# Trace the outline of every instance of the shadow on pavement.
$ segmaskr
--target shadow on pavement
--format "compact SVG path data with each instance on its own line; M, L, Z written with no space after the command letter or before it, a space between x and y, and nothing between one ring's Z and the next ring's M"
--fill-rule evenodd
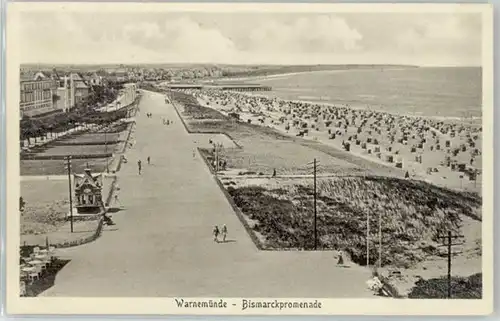
M112 207L114 208L109 208L107 212L110 213L117 213L126 209L122 207Z

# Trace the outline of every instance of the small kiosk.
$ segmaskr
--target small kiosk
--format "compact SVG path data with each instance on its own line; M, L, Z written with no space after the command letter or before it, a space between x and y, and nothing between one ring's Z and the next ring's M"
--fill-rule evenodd
M83 174L74 174L74 188L76 209L78 214L103 214L104 208L102 198L103 177L101 173L92 174L90 169L85 169Z

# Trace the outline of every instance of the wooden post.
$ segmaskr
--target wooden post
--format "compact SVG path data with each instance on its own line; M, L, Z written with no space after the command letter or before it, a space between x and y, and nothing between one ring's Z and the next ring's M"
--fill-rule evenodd
M314 179L314 249L317 250L317 191L316 176L317 168L316 164L316 159L314 159L314 175L313 173Z
M448 267L447 271L448 287L448 291L447 295L449 300L451 297L451 266L452 262L451 257L451 244L452 235L451 231L448 231L448 240L447 238L448 246Z
M382 212L379 208L379 227L378 225L379 231L379 263L378 261L379 270L382 266L382 230L381 225L382 227L381 220L381 214Z
M66 161L67 159L67 163L68 183L69 190L70 214L70 223L71 233L73 233L73 215L72 196L72 189L71 170L71 156L67 156Z
M450 299L452 295L451 286L451 279L452 257L452 245L458 245L456 244L452 244L452 239L463 238L463 236L461 235L453 235L451 231L448 231L446 235L442 236L438 236L438 238L446 240L445 241L445 246L447 246L448 254L447 278L448 284L447 294L447 298Z
M367 253L366 258L366 264L368 268L370 264L369 255L370 257L370 248L369 244L370 236L370 215L368 210L367 213L367 226L366 243L366 249Z

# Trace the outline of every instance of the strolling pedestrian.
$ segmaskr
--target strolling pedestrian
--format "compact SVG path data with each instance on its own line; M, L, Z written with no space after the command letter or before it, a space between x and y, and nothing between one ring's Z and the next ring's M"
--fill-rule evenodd
M138 162L138 172L140 176L141 174L142 164L140 159Z
M150 165L150 156L148 156L147 159L148 165Z
M343 253L340 249L340 251L338 251L338 258L337 265L344 265Z
M117 192L114 196L115 204L116 205L120 204L118 195Z
M193 154L193 159L194 159L196 155L195 150L196 149L193 149L193 153L192 156Z
M272 177L274 177L272 178L276 177L276 169L273 169Z
M219 242L219 241L218 237L220 233L219 229L217 225L215 225L213 231L214 238L214 242Z
M222 228L222 232L223 242L226 242L226 239L228 231L226 225L224 224Z

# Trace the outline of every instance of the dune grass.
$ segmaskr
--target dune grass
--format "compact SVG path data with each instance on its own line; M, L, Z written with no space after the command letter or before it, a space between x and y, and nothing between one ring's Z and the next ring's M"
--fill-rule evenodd
M479 216L481 201L477 196L465 195L425 183L382 177L354 177L348 178L323 179L318 185L317 220L318 249L344 249L355 263L366 265L366 243L367 217L370 217L371 263L378 262L378 227L380 218L382 234L382 264L401 267L408 267L415 263L422 261L429 256L442 254L437 233L445 228L457 232L461 227L461 216L465 215L480 221ZM253 227L254 231L264 236L264 249L312 249L314 245L314 224L313 189L311 184L282 184L281 188L266 188L262 185L236 187L232 186L227 188L236 204L248 218L257 223Z

